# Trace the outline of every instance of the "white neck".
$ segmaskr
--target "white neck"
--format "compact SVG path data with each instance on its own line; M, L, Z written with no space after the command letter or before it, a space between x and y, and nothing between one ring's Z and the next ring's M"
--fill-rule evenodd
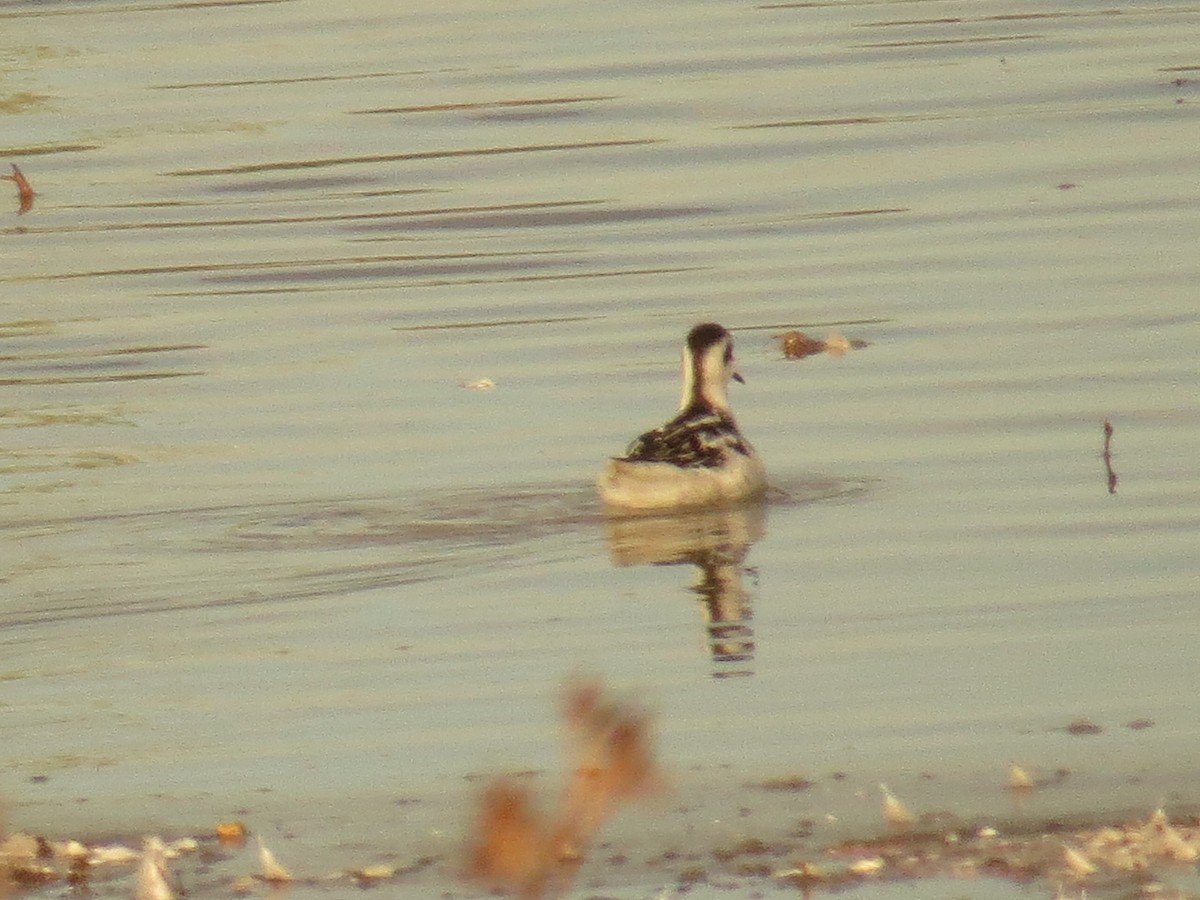
M731 415L727 392L728 384L733 375L732 368L725 363L725 345L721 343L707 347L698 359L693 359L690 349L685 347L682 360L683 381L680 407L681 411L691 406L699 400L720 412Z

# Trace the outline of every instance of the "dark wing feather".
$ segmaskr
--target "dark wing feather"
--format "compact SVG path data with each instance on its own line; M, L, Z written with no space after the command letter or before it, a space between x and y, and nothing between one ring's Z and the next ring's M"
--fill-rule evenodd
M684 468L719 467L728 453L733 451L749 456L749 449L731 419L711 410L698 411L692 410L684 413L667 423L634 439L627 449L624 459L637 462L666 462Z

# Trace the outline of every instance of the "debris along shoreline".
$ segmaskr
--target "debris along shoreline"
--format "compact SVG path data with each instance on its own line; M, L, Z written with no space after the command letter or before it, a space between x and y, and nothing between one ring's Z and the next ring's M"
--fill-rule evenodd
M813 894L840 892L867 883L910 882L925 879L1001 879L1025 885L1044 885L1047 898L1066 885L1091 897L1200 897L1180 891L1172 882L1186 882L1196 891L1200 853L1200 818L1193 812L1172 817L1161 808L1141 816L963 823L943 814L920 816L906 826L885 825L874 837L843 839L828 845L811 845L802 832L780 840L751 837L755 821L746 819L743 838L682 850L664 836L662 845L609 843L584 867L590 888L643 881L650 889L670 882L683 889L701 882L749 889L767 883L792 886ZM456 883L463 870L461 857L416 857L405 863L347 858L344 868L326 872L303 872L303 861L287 860L285 871L257 835L252 843L244 829L234 841L224 836L228 823L207 834L164 841L151 835L141 849L119 842L94 843L13 833L0 844L0 864L11 898L61 890L64 885L104 895L160 897L267 893L283 881L312 886L359 888L387 883L452 892L447 896L472 896L479 893ZM524 885L508 889L521 897L562 896L555 892L537 893ZM147 889L147 872L154 873L152 890Z
M610 690L599 679L576 677L566 683L558 712L567 755L561 768L468 774L460 783L475 799L426 801L374 792L374 816L360 797L350 832L337 809L295 798L273 812L241 810L237 815L269 824L265 834L234 818L167 841L151 831L105 831L100 839L0 832L0 898L60 893L65 885L93 896L155 900L260 895L287 885L334 891L388 884L393 896L475 897L486 891L529 900L564 897L577 885L603 891L687 892L704 883L716 890L762 891L799 889L804 895L831 894L863 885L948 880L1005 882L1061 898L1064 884L1077 896L1200 898L1200 809L1168 786L1182 776L1151 778L1080 780L1067 768L1041 769L1010 760L1006 779L981 784L976 776L956 789L929 772L888 785L838 771L816 782L796 772L743 782L732 765L670 773L659 766L652 713L631 696ZM1102 727L1082 718L1061 731L1096 735ZM986 811L995 790L1005 794L1010 804L1007 814ZM940 805L955 795L960 803L957 815ZM1134 720L1129 728L1150 728L1150 720Z

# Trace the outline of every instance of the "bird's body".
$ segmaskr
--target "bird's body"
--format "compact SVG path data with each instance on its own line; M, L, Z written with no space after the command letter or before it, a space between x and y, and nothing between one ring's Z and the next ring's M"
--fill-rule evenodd
M708 323L695 326L689 334L683 352L683 387L679 414L666 423L632 440L624 456L609 460L596 482L601 497L609 507L635 511L719 505L740 502L760 495L766 490L766 470L753 448L738 429L727 400L727 385L732 378L741 381L733 366L732 337L719 325Z

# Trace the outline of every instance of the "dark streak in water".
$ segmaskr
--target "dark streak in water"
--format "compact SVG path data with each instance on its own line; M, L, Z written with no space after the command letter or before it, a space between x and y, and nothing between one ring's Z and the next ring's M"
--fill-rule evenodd
M292 191L306 194L316 190L327 190L331 188L351 189L363 185L372 183L380 179L359 175L343 174L339 175L284 177L272 179L264 179L212 186L208 189L214 193L242 193L276 191ZM431 189L423 188L414 188L367 192L355 192L361 196L412 195L433 193Z
M732 330L737 332L756 331L779 331L797 328L821 328L886 324L896 321L890 318L865 318L859 319L836 320L798 323L796 322L756 325L750 326L740 326Z
M623 270L577 272L546 274L501 275L497 273L513 268L528 269L549 266L550 262L536 266L517 260L507 266L487 266L466 264L458 266L361 266L338 269L308 270L298 267L290 271L267 274L250 273L209 276L205 281L221 284L249 284L287 281L309 283L324 281L344 282L348 279L385 279L402 278L411 286L436 286L544 282L618 277L636 275L675 274L690 271L700 271L710 268L700 266L667 268L663 267ZM488 273L486 277L463 277L480 270ZM413 276L423 276L418 280Z
M47 320L20 320L8 322L0 322L0 338L7 338L24 337L51 334L55 331L55 324Z
M457 111L475 111L551 105L562 105L601 102L618 99L614 96L582 96L572 97L538 98L484 102L470 102L415 106L375 108L350 111L354 115L385 114L404 114Z
M416 161L463 157L548 152L642 146L663 143L663 139L626 139L619 140L566 143L416 152L412 153L371 155L253 164L205 169L176 170L162 174L182 177L242 174L266 171L275 171L402 161Z
M254 262L195 264L136 267L131 268L60 273L25 277L21 281L49 281L61 279L75 279L129 275L143 275L275 269L285 269L302 265L310 267L338 266L384 262L407 262L436 260L477 259L515 257L535 255L561 255L569 251L539 251L520 253L482 253L358 256L303 260L274 260Z
M485 278L452 277L406 280L409 287L425 287L547 282L669 274L712 270L710 266L687 266L683 267L664 267L548 274L504 276L497 275ZM330 293L349 290L358 290L360 286L356 283L347 284L344 279L346 272L337 272L327 280L342 279L336 284L315 284L305 279L300 279L302 286L257 287L242 289L222 289L218 290L165 292L155 295L162 297L228 296L309 293ZM411 273L384 272L352 270L349 274L367 278ZM231 283L244 283L252 279L231 277L223 281ZM222 279L209 279L220 284Z
M353 74L287 77L263 79L248 79L152 85L148 86L150 90L183 90L213 88L240 87L259 85L286 85L303 83L349 81L427 74L427 72L416 71L412 72L376 72Z
M925 20L904 20L864 23L858 27L901 25L948 24L970 22L999 21L1034 19L1085 18L1103 16L1118 16L1127 14L1127 10L1111 9L1063 11L1037 13L1017 13L972 17L942 17ZM847 4L838 0L796 0L796 2L785 2L755 5L755 9L766 10L797 9L844 8ZM893 5L889 0L883 3L856 3L851 5L861 7L879 5Z
M178 2L132 4L109 4L104 6L96 4L86 4L82 6L65 6L61 8L53 8L47 3L39 3L26 9L13 13L0 13L0 20L11 18L26 18L58 16L109 14L123 15L128 13L165 11L174 10L219 8L281 4L296 2L296 0L189 0Z
M45 155L59 153L69 153L90 151L100 149L101 145L97 144L46 144L40 145L9 147L0 147L0 156L7 157L19 157Z
M413 332L491 328L548 324L574 323L598 320L601 316L562 316L554 317L490 321L406 326L395 326L393 330L403 332Z
M186 350L197 350L208 349L206 345L200 344L180 344L176 345L145 346L81 353L69 353L71 359L98 358L168 352ZM0 356L0 361L8 362L15 361L25 361L64 358L64 354L58 353L48 354L32 354Z
M967 24L971 23L1082 18L1122 16L1124 11L1116 9L1040 12L999 14L971 17L951 17L870 22L859 24L853 27L877 27L916 26L950 24Z
M344 281L348 279L389 279L440 278L456 281L455 276L508 271L515 268L520 270L543 268L555 264L554 260L527 260L517 254L507 258L476 259L469 256L457 261L435 262L418 262L409 261L374 264L359 262L346 266L329 266L311 267L301 262L285 268L276 267L269 271L225 272L206 276L204 281L221 284L248 284L259 283Z
M12 378L0 379L0 386L79 384L149 380L197 376L205 374L202 370L188 372L157 372L114 374L87 376L71 376Z
M606 201L596 199L585 199L485 206L426 208L411 210L391 210L367 213L346 213L319 215L213 219L119 223L105 223L83 226L76 225L50 228L26 228L23 233L67 233L202 228L305 224L325 222L352 222L366 220L402 219L441 216L457 216L487 213L552 209L564 207L597 205Z
M662 267L605 271L592 271L576 273L567 273L548 275L525 275L491 279L481 283L513 283L574 280L646 275L677 274L687 272L706 271L713 270L713 266L684 266L680 267ZM453 282L457 284L476 283L469 280Z
M955 118L948 114L901 114L888 116L861 116L815 119L790 120L729 126L734 130L743 130L781 128L859 125L892 124L916 121L938 121Z
M821 212L798 216L796 220L814 220L848 218L863 216L896 214L911 212L911 208L875 208L872 209L844 210Z
M421 221L375 222L354 226L357 231L457 229L504 229L608 224L624 222L644 222L713 214L718 210L710 207L636 207L593 209L563 209L539 205L525 208L497 209L481 209L477 211L457 211L451 216L426 218ZM574 204L555 204L559 207Z
M1044 35L1038 34L1021 34L1017 35L977 36L953 38L870 43L851 45L852 49L881 49L952 45L967 45L992 43L1028 41L1044 39Z
M0 386L26 385L81 384L164 379L204 374L198 371L165 371L170 365L169 361L161 359L162 355L180 351L206 350L206 344L173 344L169 345L143 345L110 349L86 349L46 352L20 353L0 356L0 362L8 364L10 376L0 381ZM154 370L146 371L148 355L156 357Z

